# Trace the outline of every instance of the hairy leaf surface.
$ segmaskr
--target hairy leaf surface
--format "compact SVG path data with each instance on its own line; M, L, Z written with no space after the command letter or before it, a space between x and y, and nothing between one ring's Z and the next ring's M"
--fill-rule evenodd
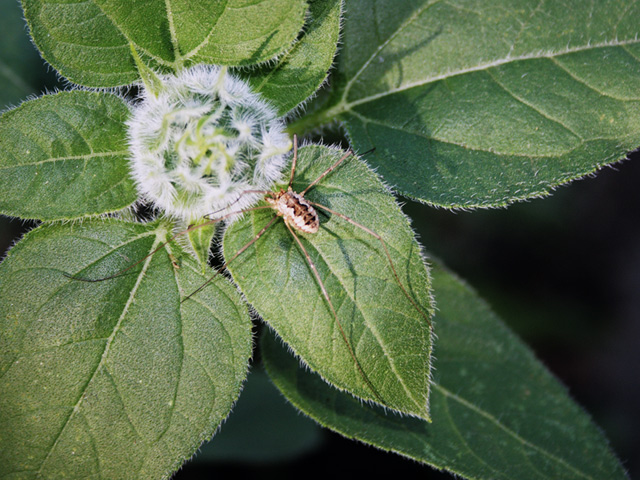
M640 14L640 4L623 0L548 2L536 0L452 0L419 0L399 2L392 0L348 0L337 74L333 79L334 95L316 115L299 121L299 129L338 119L343 120L355 148L362 151L377 147L370 160L387 182L413 198L446 207L481 207L501 205L522 199L548 194L551 189L620 159L640 144L640 28L635 20Z
M27 102L0 117L0 212L10 215L47 220L74 218L119 210L133 203L137 197L134 182L129 178L127 138L125 124L129 111L124 101L115 95L83 91L73 91L48 95Z
M26 17L36 44L47 60L64 76L76 83L97 87L128 85L139 78L129 47L130 42L155 66L165 71L175 71L185 66L200 63L237 66L256 64L270 59L288 49L302 27L307 6L305 0L210 0L194 2L189 0L91 0L83 2L60 2L53 0L23 0Z
M344 435L454 473L465 478L480 479L627 479L624 469L611 452L601 432L569 397L565 389L535 358L529 349L518 340L467 286L439 266L433 266L433 287L438 308L434 320L438 332L434 353L434 380L431 397L431 423L386 413L382 409L366 405L326 385L319 377L300 368L299 363L268 334L262 340L262 358L273 381L295 406L320 423Z
M268 65L251 72L247 79L254 88L277 106L279 112L282 116L295 108L313 94L323 83L331 66L336 52L340 31L340 24L342 9L342 0L312 0L310 4L310 11L304 29L303 35L288 52L278 59L274 66Z
M228 228L224 237L224 255L234 279L255 309L308 365L328 382L361 398L383 404L393 409L429 419L428 404L432 339L430 289L428 274L418 245L406 219L390 194L371 170L357 158L351 157L320 181L305 197L347 217L379 234L386 244L402 287L397 282L382 243L371 234L351 224L337 214L325 211L320 214L320 231L314 234L296 233L311 258L330 300L331 306L322 294L322 288L302 250L280 218L256 242L234 260L235 253L248 244L276 214L272 209L253 210ZM345 153L328 147L313 146L300 149L293 189L300 192ZM330 310L332 304L338 318L338 323Z
M0 463L3 475L24 478L102 478L119 479L142 478L166 478L206 440L211 437L230 410L245 376L251 349L251 322L235 288L221 277L186 302L180 301L206 280L195 261L183 255L175 244L161 250L114 278L90 283L70 278L64 274L96 280L123 270L159 247L166 234L166 227L104 220L72 225L41 226L28 234L11 251L0 267L0 392Z

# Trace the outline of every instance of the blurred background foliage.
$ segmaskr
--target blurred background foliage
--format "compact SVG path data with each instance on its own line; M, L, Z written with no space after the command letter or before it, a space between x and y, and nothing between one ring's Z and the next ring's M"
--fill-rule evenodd
M640 476L640 332L640 152L634 152L628 160L602 170L597 175L557 189L551 197L516 204L504 209L452 212L423 205L401 198L425 249L466 280L531 347L554 374L567 386L572 397L591 414L610 440L631 478ZM260 369L258 352L247 384L229 420L222 425L221 432L175 475L175 479L201 479L233 473L259 474L263 479L306 471L338 477L383 472L432 478L453 478L422 465L343 438L322 429L290 407ZM43 62L29 40L18 1L0 0L0 30L3 39L0 57L0 109L5 110L31 96L66 87ZM0 216L0 256L35 223Z

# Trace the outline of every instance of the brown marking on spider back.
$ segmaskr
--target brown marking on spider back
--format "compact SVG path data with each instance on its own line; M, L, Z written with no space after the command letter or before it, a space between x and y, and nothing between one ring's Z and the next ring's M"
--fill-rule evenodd
M317 233L319 226L319 220L318 215L315 209L310 203L305 200L303 196L290 189L286 192L282 190L271 197L267 197L267 200L284 220L290 225L296 229L305 233Z

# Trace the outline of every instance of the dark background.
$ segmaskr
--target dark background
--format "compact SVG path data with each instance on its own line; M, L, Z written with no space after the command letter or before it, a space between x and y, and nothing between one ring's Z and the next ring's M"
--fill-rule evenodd
M572 397L592 415L596 423L603 429L632 478L640 476L640 188L640 155L636 153L630 159L600 171L597 175L557 189L551 197L520 203L505 209L455 213L407 202L403 211L410 216L425 248L468 282L491 304L500 317L532 347L540 359L568 388ZM229 421L223 425L220 435L176 475L176 479L206 479L223 475L256 474L263 478L285 478L305 472L340 478L371 474L389 474L427 478L453 478L410 460L348 440L320 428L288 406L256 368ZM26 38L17 2L0 0L0 23L5 49L10 49L22 71L30 72L25 85L0 90L0 106L18 103L28 95L59 87L53 72L47 70ZM0 255L33 224L0 216Z

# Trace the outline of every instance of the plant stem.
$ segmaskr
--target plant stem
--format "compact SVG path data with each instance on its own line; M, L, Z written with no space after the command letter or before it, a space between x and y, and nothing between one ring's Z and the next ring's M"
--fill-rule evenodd
M338 119L340 113L344 113L344 109L342 104L338 104L328 109L322 109L299 118L290 123L285 129L291 136L295 134L301 136L314 129L332 122Z

